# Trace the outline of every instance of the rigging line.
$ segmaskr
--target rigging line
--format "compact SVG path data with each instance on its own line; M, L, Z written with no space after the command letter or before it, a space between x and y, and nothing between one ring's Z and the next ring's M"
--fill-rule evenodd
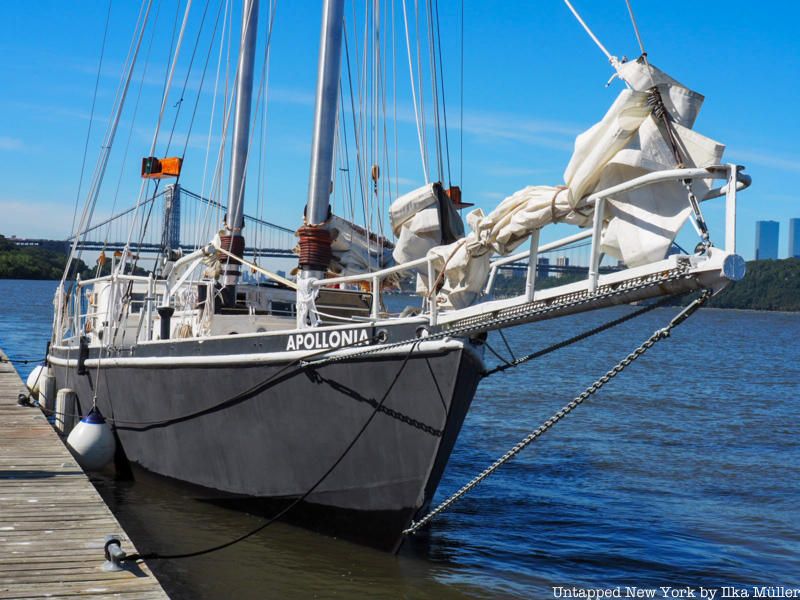
M216 114L216 107L223 51L225 46L226 32L229 16L230 0L225 0L223 23L220 36L220 41L214 89L212 96L212 104L210 112L211 117L210 120L204 162L200 197L205 196L205 189L207 173L212 137L214 121ZM207 225L209 220L210 205L207 205L203 217L204 229ZM195 232L195 247L199 247L201 233L199 227ZM214 42L212 39L212 48Z
M652 87L656 86L652 70L649 63L646 50L645 49L634 14L630 0L625 0L637 41L640 48L642 58L644 62Z
M516 356L511 348L509 343L502 329L497 329L498 332L505 345L506 348L512 358L512 360L516 360Z
M379 402L374 406L370 415L350 442L339 456L331 465L303 495L295 499L286 507L257 527L246 533L225 543L194 552L170 555L161 555L157 553L139 554L134 554L122 560L131 561L158 559L176 559L193 557L221 550L234 545L264 530L270 525L281 518L311 495L331 474L347 456L380 411L389 395L397 383L405 369L418 342L411 346L394 378Z
M439 112L439 101L437 75L437 67L435 47L435 35L433 27L433 0L423 0L427 8L425 12L429 55L429 67L431 83L434 119L435 143L439 181L444 181L443 156L441 138L441 128Z
M175 46L175 40L180 14L180 8L182 0L176 0L176 12L173 21L173 27L170 39L170 45L167 54L167 65L172 57ZM164 82L162 86L162 97L165 92L166 94L169 76L169 72L168 70L164 72Z
M642 56L646 57L647 54L645 50L644 46L638 27L634 14L630 0L625 0L630 17L633 27L640 49Z
M250 123L251 130L254 124L258 118L260 106L261 93L263 89L264 77L264 71L262 68L262 74L259 89L258 98L256 103L257 107L255 113L251 118ZM250 158L250 152L255 136L250 136L248 140L248 145L246 151L244 165L244 172L246 173ZM238 194L240 198L243 196L246 180L245 176L241 182ZM230 263L230 255L226 259L225 264L226 268ZM239 76L238 64L235 79L235 83ZM252 20L248 18L247 23L247 27L251 26ZM271 44L269 36L267 40L267 45ZM241 38L244 39L246 33L246 29ZM231 100L233 100L234 94L231 94ZM272 30L270 25L270 36ZM254 8L251 4L251 10Z
M499 360L504 364L502 365L509 367L514 366L511 361L510 361L497 352L486 340L484 344L489 351Z
M85 173L86 162L91 133L94 120L94 116L98 91L105 51L110 19L112 4L112 0L109 0L102 41L100 55L94 89L90 113L90 117L86 136L81 165L81 169L72 220L72 223L70 231L74 231L77 215L77 211L80 200L83 180Z
M144 61L144 66L139 83L136 100L131 121L131 125L126 142L125 148L120 166L119 174L112 204L111 213L113 215L116 208L123 178L129 150L132 138L146 76L149 66L151 53L157 30L153 27ZM111 225L114 220L112 216L108 221L108 226L104 240L103 249L100 251L105 251L111 230ZM162 5L160 2L156 11L154 19L157 23ZM121 216L135 210L135 207L120 214ZM155 200L154 196L151 201Z
M347 138L346 119L344 104L344 91L342 81L340 77L339 86L339 92L341 100L339 108L340 110L340 123L342 130L342 134L340 137L340 143L343 147L344 170L346 171L347 188L346 188L349 207L349 213L348 217L350 221L355 221L355 208L352 189L352 176L350 170L350 165L349 150Z
M267 117L269 102L269 95L270 89L269 85L270 73L271 44L267 43L265 49L264 64L264 105L260 127L260 135L257 183L258 204L257 213L258 219L263 221L265 185L262 174L263 168L263 155L266 148L268 120ZM268 20L269 24L268 39L271 39L273 23L277 7L277 0L272 0L268 6ZM263 226L256 229L256 256L257 258L258 249L263 245L265 229Z
M368 98L369 102L369 133L370 137L369 160L370 174L374 165L380 165L379 156L380 156L379 103L380 40L379 35L379 8L377 0L373 0L371 18L369 18L371 51L369 54L370 58L370 89ZM370 187L371 192L369 205L370 211L369 220L365 223L367 234L366 244L367 248L367 268L372 269L372 239L369 234L379 229L375 226L379 218L379 192L378 185L374 178L370 177L372 183Z
M403 533L407 535L411 535L463 497L524 449L539 438L579 406L589 399L610 381L659 342L669 338L673 329L685 321L703 305L712 294L707 288L700 296L680 312L664 327L655 331L651 336L591 384L538 427L517 443L480 473L417 521L413 522Z
M391 178L394 173L390 158L389 147L389 136L387 112L386 91L387 86L386 75L387 70L386 65L389 54L388 49L382 53L383 61L381 67L379 83L380 95L381 117L383 137L383 144L382 149L385 168L385 176L381 178L381 201L378 206L379 212L379 221L378 219L380 237L378 244L380 253L382 254L386 237L385 230L387 197L391 199ZM385 28L388 28L389 14L387 10L386 15L387 24ZM384 36L384 45L388 45L389 39Z
M664 306L675 300L673 297L667 297L657 302L649 305L638 310L606 323L594 328L587 330L576 335L551 345L545 348L518 358L514 358L511 362L501 358L506 364L495 367L482 373L480 377L485 378L496 373L501 372L520 365L531 360L536 359L568 346L576 343L603 332L649 312L653 310Z
M463 150L464 126L464 19L464 0L461 0L460 21L460 92L459 137L460 151L459 183L463 186L463 159L464 155Z
M391 0L391 17L390 21L392 24L391 32L392 31L391 39L392 47L392 84L393 106L393 116L394 150L394 177L395 191L394 198L396 199L399 195L399 146L397 124L397 64L396 41L396 28L395 5L395 0Z
M219 23L224 7L228 4L223 4L222 0L220 0L219 6L215 20L214 27L211 33L208 51L206 57L201 76L199 88L196 97L181 156L182 159L185 159L196 116L205 82L208 67L212 54L216 35L219 28ZM195 238L195 250L198 246L199 242L196 231L194 236L187 236ZM175 182L176 186L180 181L180 173ZM213 107L212 109L212 122L213 120ZM187 86L185 81L184 88ZM205 10L203 19L205 19ZM205 5L207 10L208 4ZM198 34L198 42L199 40L199 32ZM215 95L216 93L216 85L215 87ZM194 52L192 59L194 59Z
M184 98L192 71L208 11L210 0L206 0L203 11L200 24L196 36L195 43L193 47L179 99L176 104L176 109L171 130L168 139L164 153L165 156L169 154L169 150L183 104ZM203 82L201 78L200 86L197 93L197 100L195 103L195 111L201 93ZM206 60L202 77L204 77L210 53L210 47ZM186 138L186 143L188 146L188 141L191 131L188 131ZM218 24L219 10L217 16L217 22ZM176 184L180 176L176 177ZM185 156L185 146L183 155Z
M381 132L380 123L381 119L380 100L380 82L382 71L381 66L380 7L379 0L374 0L372 24L373 32L373 46L372 59L373 63L372 76L372 117L371 121L372 135L372 151L371 159L374 165L380 165L381 145ZM382 215L378 184L374 183L373 187L374 193L373 205L374 211L367 231L382 232L381 221ZM366 243L368 252L368 264L371 268L371 253L372 239L368 234ZM380 182L380 172L378 179Z
M363 150L362 157L364 161L364 170L367 174L364 181L366 201L364 223L368 229L372 214L372 204L369 189L369 160L372 156L370 131L371 121L371 113L369 103L370 97L369 93L370 73L368 69L368 50L371 39L369 35L369 0L363 0L365 5L362 56L360 68L362 72L361 87L359 88L360 124L360 131L362 135L362 146Z
M349 51L349 45L347 41L347 30L345 21L344 28L344 36L345 55L347 63L347 69L351 110L352 119L353 119L355 149L356 153L355 159L357 168L357 173L359 180L359 189L361 197L362 209L365 219L366 217L366 198L364 186L364 180L365 180L361 158L361 149L359 139L359 131L358 124L356 120L356 111L352 77L352 70ZM354 38L358 37L354 35Z
M596 36L581 17L569 0L563 0L576 19L590 37L604 54L612 65L616 63L617 61L616 57L612 56L609 52Z
M426 161L429 165L427 154L428 150L427 137L427 127L425 115L424 93L423 78L423 70L421 44L420 24L419 13L419 1L415 0L415 19L416 41L417 73L417 81L418 85L420 109L422 137L426 155Z
M155 131L150 148L149 157L154 155L164 114L180 52L193 0L188 0L184 14L184 16L174 53L163 91L161 107L157 121ZM134 215L134 225L138 217L138 209L141 204L147 180L143 180L137 204L137 209ZM133 227L129 233L126 245L128 248L131 243L133 232ZM159 186L158 180L154 187L154 194ZM139 247L141 248L142 242L140 238Z
M267 75L266 61L267 53L271 44L272 28L275 21L271 20L269 22L268 33L265 45L265 60L261 73L256 101L256 110L251 118L250 127L251 130L255 128L255 124L259 117L259 112L261 108L261 100L266 83L266 73ZM248 166L250 163L251 152L252 146L255 140L255 136L249 136L245 157L244 166L244 173L246 174ZM246 175L241 182L238 197L243 199L244 195L246 180ZM251 21L248 18L248 27ZM270 16L274 19L274 13Z
M116 134L122 111L140 48L153 0L147 0L147 8L144 16L133 56L131 60L116 113L107 133L96 170L96 176L89 194L80 223L82 228L91 221L102 181L105 173L114 139ZM62 287L69 271L80 237L75 236L60 284Z
M412 95L412 101L414 108L415 121L419 144L422 166L426 184L430 183L430 179L420 122L417 99L416 98L415 83L408 22L407 13L406 0L402 0L403 14L405 30L405 35Z
M94 170L90 186L78 226L73 226L73 233L89 227L97 199L91 200L93 191L98 184L98 177L102 182L102 177L105 172L105 166L101 166L105 151L111 152L107 140L113 123L109 123L103 138L104 142L101 146L101 152ZM119 108L120 94L126 80L126 71L130 68L132 74L131 59L136 47L137 31L146 25L143 18L145 4L143 0L141 4L136 24L120 78L112 105L112 115ZM64 277L69 273L73 256L80 260L83 250L82 246L75 255L74 246L70 252L70 256L65 268ZM67 291L72 292L72 281Z
M356 147L356 160L363 214L366 215L365 180L364 176L362 172L363 166L361 163L361 130L360 125L361 113L355 110L356 98L353 94L352 74L353 70L349 57L349 52L347 48L347 24L345 19L343 24L345 36L346 51L348 54L348 78L351 79L350 88L354 143ZM356 6L356 2L352 1L352 36L354 45L353 62L356 66L355 71L355 88L359 93L357 98L359 109L361 108L361 69L358 62L360 54L359 46L358 21Z
M444 67L442 56L442 47L440 27L439 5L438 0L429 0L435 3L435 17L438 54L439 56L439 72L441 88L441 98L444 127L445 148L448 180L448 187L452 187L452 182L450 158L449 140L446 108L445 87L443 75Z
M231 35L232 18L228 19L228 36L226 74L226 80L223 107L223 118L220 147L218 152L209 194L209 199L213 201L216 192L217 196L221 195L221 188L223 176L225 148L225 142L232 115L232 109L235 96L231 88L230 98L228 95L228 84L229 76L228 69L230 62L230 53L232 34ZM216 203L217 209L217 228L221 222L222 208L222 203ZM238 66L237 71L234 75L234 86L238 75ZM199 246L199 238L196 244ZM209 137L211 134L211 130L209 130Z
M176 1L176 12L173 21L173 28L170 40L170 46L167 55L168 63L175 47L175 38L180 12L181 0ZM162 96L167 94L171 86L171 80L169 70L165 74L164 83L162 89ZM137 210L134 215L134 220L129 232L128 242L125 247L130 247L130 236L135 228L138 217L138 200L137 202ZM141 199L142 195L148 186L143 182L140 188L139 199ZM158 131L163 117L163 108L161 116L160 114L156 130L156 139L158 135ZM154 269L158 268L160 252L154 259ZM150 153L151 157L155 152L155 148L156 144L154 138L153 147ZM154 194L157 192L160 182L159 180L154 187ZM141 233L143 236L147 229L140 228ZM144 218L141 226L145 224ZM148 211L148 222L150 211ZM141 239L139 245L141 248Z
M354 141L357 150L356 157L359 173L359 184L361 188L363 220L367 220L368 185L365 166L362 162L364 156L367 151L364 134L364 94L363 90L365 74L361 62L361 52L359 42L359 28L356 10L356 1L352 2L353 10L353 25L354 57L356 88L358 95L352 98L353 112L353 127ZM356 102L358 106L358 111L354 110Z

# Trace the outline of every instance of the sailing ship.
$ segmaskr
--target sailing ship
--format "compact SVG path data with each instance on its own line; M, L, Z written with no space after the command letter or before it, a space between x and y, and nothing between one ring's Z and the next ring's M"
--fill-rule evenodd
M721 164L723 146L691 130L703 98L642 59L611 62L625 88L600 122L578 138L562 186L530 186L508 197L489 215L473 209L462 222L460 189L434 181L394 198L388 213L395 241L332 213L330 202L341 91L344 0L324 0L308 197L298 236L298 272L295 280L270 272L246 256L243 226L259 9L258 0L243 0L227 208L223 230L186 254L162 247L165 259L144 275L139 272L135 240L112 263L110 273L85 280L69 278L70 265L56 293L53 334L46 361L58 387L75 390L82 415L95 404L113 425L120 452L129 461L152 472L198 486L206 499L292 504L301 524L391 550L398 548L410 523L429 507L485 370L483 354L488 331L701 288L717 291L743 275L743 262L735 253L735 193L750 184L740 166ZM581 242L592 245L585 280L537 290L537 259L542 253ZM414 277L419 308L394 314L385 308L382 294L401 277ZM728 217L725 246L712 245L699 203L724 196ZM525 266L525 292L513 298L494 299L493 286L498 270L512 263ZM155 142L141 168L144 183L180 175L181 159L155 157ZM693 253L670 252L676 235L688 220L698 229L699 244ZM578 233L540 245L540 230L553 222L581 227ZM93 186L74 238L73 255L89 225L97 191ZM601 274L604 254L624 261L624 268ZM250 284L241 279L247 268L269 280Z

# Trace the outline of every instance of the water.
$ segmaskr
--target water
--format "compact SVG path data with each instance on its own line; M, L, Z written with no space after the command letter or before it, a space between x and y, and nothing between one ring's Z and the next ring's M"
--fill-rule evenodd
M555 428L435 522L430 534L405 546L396 557L278 523L237 546L209 556L152 564L167 590L175 598L345 597L396 598L549 598L554 585L589 587L685 585L694 586L800 585L800 351L800 315L704 309ZM591 340L482 382L440 488L439 498L456 488L544 420L668 320L676 309L659 309ZM184 487L138 472L136 482L116 482L108 475L95 481L142 551L185 551L226 541L260 524L259 518L194 500ZM0 345L10 356L40 357L49 333L54 282L0 281ZM515 353L525 353L632 310L621 306L596 313L509 330L506 335ZM505 353L503 341L492 333L490 344Z

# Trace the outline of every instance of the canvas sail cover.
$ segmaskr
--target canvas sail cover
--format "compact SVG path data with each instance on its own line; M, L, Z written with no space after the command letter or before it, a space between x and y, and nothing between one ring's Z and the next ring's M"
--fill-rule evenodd
M676 168L674 154L665 134L663 123L652 114L648 90L657 86L666 110L671 116L685 167L702 167L720 163L724 146L691 130L703 100L702 96L690 90L651 65L633 61L618 66L619 75L630 87L621 92L601 121L577 137L573 155L564 173L564 184L559 186L529 186L508 197L488 215L478 208L467 215L470 232L466 237L449 244L431 247L427 253L434 263L440 285L437 300L444 307L459 308L470 305L477 299L487 279L492 255L508 255L524 242L533 231L556 221L585 227L592 223L593 208L582 204L591 194L653 171ZM609 200L606 208L601 251L626 262L631 267L662 259L690 212L686 189L678 182L666 182L619 194ZM711 186L708 182L697 182L692 185L696 195L702 198ZM418 259L420 246L402 256L404 260Z
M439 183L431 183L405 194L393 202L390 208L390 222L397 241L392 255L398 264L412 261L425 256L432 248L450 243L464 237L464 228L459 214ZM424 292L427 288L427 270L422 268L417 274L417 291Z
M336 215L331 215L324 227L330 232L331 241L332 258L328 269L338 276L345 276L362 274L392 266L392 253L394 245L383 237L370 232L359 226Z

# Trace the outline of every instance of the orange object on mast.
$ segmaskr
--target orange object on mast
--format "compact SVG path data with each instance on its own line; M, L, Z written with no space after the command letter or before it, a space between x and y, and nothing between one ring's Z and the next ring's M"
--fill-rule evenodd
M154 157L143 157L141 173L142 178L151 179L161 179L171 177L179 177L183 159L179 157L169 157L161 159Z
M444 191L449 198L457 210L473 206L475 205L472 203L468 203L462 202L462 197L461 190L459 186L452 186Z

